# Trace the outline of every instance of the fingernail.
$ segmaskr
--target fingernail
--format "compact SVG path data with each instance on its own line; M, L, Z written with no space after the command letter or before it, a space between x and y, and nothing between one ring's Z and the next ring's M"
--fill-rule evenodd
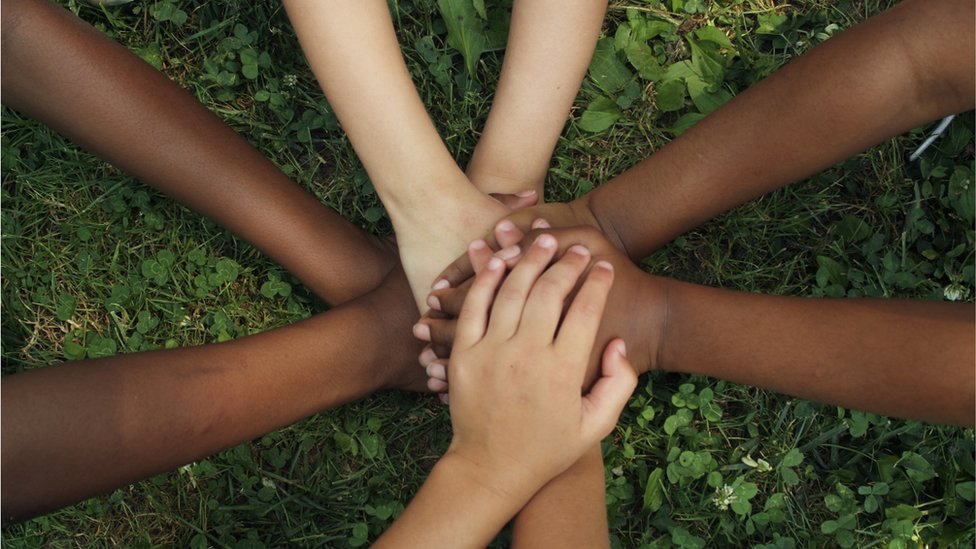
M426 324L418 323L413 326L413 333L416 338L425 341L430 342L431 338L430 327Z
M419 356L419 361L420 365L425 367L429 366L432 362L438 358L432 349L428 347L423 350Z
M505 260L513 259L519 255L521 251L518 245L513 245L498 251L495 255L499 258Z
M482 239L472 241L469 245L469 249L474 250L479 250L487 247L487 243Z
M536 190L524 190L517 193L515 195L521 198L524 198L532 196L536 194Z
M496 230L506 232L512 231L516 229L516 226L511 221L507 220L503 220L496 224Z
M601 261L596 262L594 266L596 268L600 268L605 269L609 271L614 271L614 268L612 264L604 260L599 260Z
M486 267L487 269L494 270L501 269L504 265L503 261L497 257L492 257L489 261Z
M538 246L544 248L552 248L556 246L556 242L555 238L551 235L547 234L542 234L536 239L534 243Z
M444 278L436 280L432 286L432 290L438 290L445 289L450 287L450 282Z
M447 405L449 405L449 394L447 393L442 393L438 395L438 397L442 404Z
M436 296L430 295L427 300L427 304L431 307L430 308L441 312L441 305L439 300Z
M622 357L626 357L627 355L626 345L624 341L622 340L621 339L617 346L617 351Z
M590 256L588 249L581 245L574 245L568 249L566 253L571 253L576 254L585 258Z
M429 377L442 380L447 380L446 370L443 364L437 363L429 364L426 371Z
M540 229L551 228L551 226L544 218L539 218L532 222L532 229Z

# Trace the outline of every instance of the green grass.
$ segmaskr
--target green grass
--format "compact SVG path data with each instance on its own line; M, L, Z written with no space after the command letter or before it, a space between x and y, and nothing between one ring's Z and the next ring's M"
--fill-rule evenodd
M973 431L879 418L706 378L661 374L645 377L614 434L604 445L612 542L617 547L804 547L848 544L859 547L973 546ZM293 277L231 235L13 111L3 110L2 355L4 374L81 357L205 343L267 330L308 316L321 306ZM413 494L450 439L446 411L429 398L387 393L324 413L205 460L3 531L4 547L177 546L205 547L356 546L382 532ZM812 178L743 205L660 249L643 262L650 272L721 287L791 295L944 298L947 287L973 299L974 230L957 190L973 170L973 116L967 112L918 164L905 163L906 152L925 137L924 128L876 147ZM319 199L372 232L387 232L390 225L362 169L307 67L278 2L149 2L102 10L71 0L65 4L178 81ZM774 10L772 1L676 2L612 2L604 28L609 38L654 21L674 23L645 43L662 71L692 58L688 40L697 40L728 66L705 83L733 95L814 44L883 8L888 2L803 0ZM553 158L546 198L564 201L585 192L659 149L718 96L689 97L684 83L672 84L646 60L636 63L611 40L606 58L624 78L618 82L587 78ZM467 74L463 57L445 44L447 30L433 0L393 1L400 39L412 76L450 150L464 163L487 115L503 52L485 51ZM705 40L711 26L730 38L736 55ZM283 280L293 292L262 294L264 284ZM737 498L728 509L719 504L726 489ZM604 129L593 126L593 117L612 122Z

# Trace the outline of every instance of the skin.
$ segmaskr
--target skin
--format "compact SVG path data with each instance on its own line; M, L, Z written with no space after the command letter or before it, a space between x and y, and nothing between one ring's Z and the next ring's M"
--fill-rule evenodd
M815 47L755 86L740 94L648 158L571 203L538 205L515 212L507 218L524 231L536 218L546 218L555 228L588 225L596 228L635 261L679 235L737 205L815 173L888 138L947 115L973 109L976 85L973 17L976 6L969 0L906 1ZM455 281L458 265L450 265L444 277Z
M496 220L514 210L534 203L540 196L551 155L592 55L606 6L606 0L586 0L567 10L557 0L519 0L514 7L506 59L488 122L466 172L462 172L443 144L418 95L400 53L389 10L385 2L348 0L330 2L325 10L321 1L288 0L284 3L310 65L365 168L394 225L402 263L421 311L425 311L428 288L443 266L465 250L469 241L489 230ZM602 465L597 448L583 462L546 486L530 503L530 513L517 519L515 546L528 545L548 534L547 543L608 546ZM578 517L570 526L561 517ZM491 193L502 202L492 201L484 193ZM573 41L561 39L572 32ZM368 48L362 41L369 36Z
M973 426L972 407L976 399L976 322L976 308L972 304L888 299L818 299L763 295L717 289L649 275L634 265L597 230L587 227L548 230L564 247L577 244L588 247L594 258L615 264L616 277L596 345L620 336L628 341L644 338L654 345L633 348L630 357L637 373L652 369L713 376L809 399L895 417L966 426ZM657 302L645 316L658 318L656 331L648 333L622 322L612 330L615 320L633 318L633 303ZM457 314L465 289L448 289L435 292L445 313ZM530 232L522 243L523 248L538 234L538 230ZM434 336L448 344L449 329ZM920 364L925 364L925 375L919 375ZM484 256L474 261L483 264Z
M581 396L579 388L586 371L600 316L613 280L613 268L607 262L596 262L563 316L564 303L592 258L584 247L574 246L547 270L558 246L552 235L541 235L499 288L505 268L502 260L493 258L477 276L460 314L455 351L449 366L456 389L450 405L454 435L450 447L403 514L374 547L434 546L439 547L484 547L511 516L520 510L544 483L572 465L610 431L635 386L636 377L627 363L623 341L615 341L603 352L602 376L588 393Z
M586 226L603 233L601 247L594 232L584 241L595 254L609 243L636 260L679 234L737 204L822 169L866 147L925 122L974 107L974 3L967 1L922 2L909 0L817 47L769 78L733 99L659 152L575 202L561 205L548 204L522 210L507 218L521 230L528 230L533 219L543 214L554 227ZM974 337L973 305L869 299L817 300L737 293L651 278L642 284L634 283L624 303L656 294L666 296L664 314L657 308L647 309L638 329L616 333L632 341L649 337L653 345L633 361L641 366L709 375L825 402L901 417L964 425L972 425ZM459 284L476 269L478 261L465 256L447 268L435 287ZM625 326L632 309L609 306L605 324ZM430 334L445 356L450 333ZM645 332L648 318L662 329ZM918 364L926 364L927 376L917 376ZM445 306L450 299L433 292ZM789 376L782 373L783 364L790 364Z
M369 235L314 199L186 92L136 56L63 9L46 2L31 0L4 1L2 48L2 91L4 104L40 120L88 150L234 232L289 270L329 304L341 304L378 286L388 272L397 264L395 253L378 238ZM45 41L34 40L35 36L46 36Z
M209 455L324 409L388 388L423 389L423 376L410 356L419 350L408 332L418 313L393 251L329 210L282 175L255 150L176 85L130 53L58 7L39 1L7 0L2 13L2 94L8 104L38 117L81 144L240 233L298 276L329 303L348 303L294 325L228 343L72 362L6 377L2 381L2 493L4 522L23 520Z
M575 0L570 10L562 0L519 0L514 2L507 47L499 82L485 127L467 167L466 175L481 192L509 194L526 189L535 191L541 197L552 154L589 64L599 35L607 5L606 0Z

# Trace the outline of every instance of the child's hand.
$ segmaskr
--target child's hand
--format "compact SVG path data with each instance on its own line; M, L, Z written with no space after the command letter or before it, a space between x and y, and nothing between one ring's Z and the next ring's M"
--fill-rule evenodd
M517 229L508 233L496 230L495 237L502 249L495 253L482 242L476 241L469 246L469 263L479 272L493 256L505 259L508 264L515 264L522 257L521 250L525 249L535 236L544 231L555 236L559 243L558 257L573 245L581 245L589 249L593 259L607 261L615 267L614 283L610 292L589 364L590 371L585 379L584 388L594 381L599 373L600 351L615 338L624 338L628 343L630 360L638 374L651 369L659 368L658 357L662 342L671 280L651 276L641 270L596 230L588 227L579 227L568 229L550 229L545 221L537 220L527 238ZM427 301L433 308L414 328L414 333L431 343L420 356L421 365L426 368L429 376L428 387L435 392L448 391L446 358L450 356L459 313L465 296L472 285L470 279L458 286L433 291Z
M529 247L522 259L502 283L505 267L503 260L492 258L475 278L459 315L453 353L449 365L452 394L450 405L455 436L447 453L473 464L487 482L510 480L514 489L523 490L526 484L538 487L564 470L611 431L620 412L636 384L636 377L624 354L624 341L615 340L603 351L602 376L586 396L579 393L613 277L613 266L603 261L595 263L560 324L564 303L590 262L590 252L582 246L572 246L562 258L546 270L557 250L556 238L544 233Z

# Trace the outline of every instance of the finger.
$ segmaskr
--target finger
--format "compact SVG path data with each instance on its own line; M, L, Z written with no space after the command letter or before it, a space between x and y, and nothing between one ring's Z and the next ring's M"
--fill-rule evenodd
M455 347L462 349L468 349L479 341L484 336L487 326L489 309L494 299L495 291L500 283L505 270L503 261L497 258L492 258L485 267L478 273L459 314L455 335Z
M447 382L448 381L447 374L447 362L442 360L437 360L429 365L426 370L428 377Z
M450 359L452 349L450 347L439 344L431 344L430 346L433 351L437 357L445 359Z
M598 261L591 269L568 309L558 334L555 345L566 356L589 356L602 319L605 306L614 278L614 269L608 261Z
M439 356L434 349L432 344L428 344L430 345L425 346L418 358L418 361L422 367L426 368L428 366L433 362L439 358Z
M424 322L429 326L430 343L449 347L453 346L457 323L457 319L428 319Z
M490 196L508 208L514 211L535 205L538 201L538 193L534 190L525 190L514 194L491 193Z
M496 224L494 230L495 239L498 245L503 248L518 244L524 237L524 232L517 227L511 220L503 219Z
M431 308L448 317L456 317L460 312L462 306L473 281L469 279L456 288L450 288L432 291L428 298L427 303Z
M487 263L492 257L493 251L484 240L478 239L470 243L467 249L467 254L474 272L475 273L479 272Z
M515 334L518 329L528 297L533 287L552 259L558 244L551 235L541 234L528 249L519 263L508 275L498 292L492 308L488 331L498 337L506 339Z
M428 378L427 382L427 386L430 391L436 393L443 393L447 390L448 386L447 382L439 379L433 378Z
M431 342L431 337L430 328L428 324L429 319L425 318L415 324L412 329L413 334L416 339L427 342Z
M532 288L523 313L519 334L534 338L544 338L546 342L552 342L564 308L565 301L575 287L590 261L590 253L585 247L577 245L570 248L565 255L541 275Z
M612 431L619 417L620 413L632 394L637 384L637 376L626 355L626 348L622 339L616 339L609 344L604 351L602 359L602 375L582 400L583 408L582 429L584 437L595 443L603 438Z

